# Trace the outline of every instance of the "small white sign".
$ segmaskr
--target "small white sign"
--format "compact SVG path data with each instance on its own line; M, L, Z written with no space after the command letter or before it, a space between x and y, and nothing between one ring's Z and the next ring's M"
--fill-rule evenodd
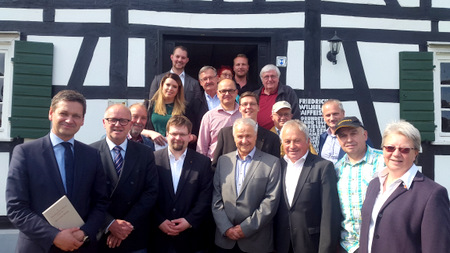
M277 56L276 59L276 66L279 67L287 67L287 57L285 56Z

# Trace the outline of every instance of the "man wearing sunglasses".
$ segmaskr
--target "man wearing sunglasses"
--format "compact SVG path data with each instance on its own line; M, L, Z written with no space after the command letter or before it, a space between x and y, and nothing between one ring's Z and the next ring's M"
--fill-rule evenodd
M341 233L339 253L353 253L358 251L359 245L359 228L361 224L361 210L364 200L369 182L376 176L376 172L381 171L384 166L383 154L381 150L371 148L366 142L368 138L368 134L363 125L357 117L345 117L337 124L335 132L340 145L343 150L346 154L335 164L338 178L337 186L343 218L341 225Z

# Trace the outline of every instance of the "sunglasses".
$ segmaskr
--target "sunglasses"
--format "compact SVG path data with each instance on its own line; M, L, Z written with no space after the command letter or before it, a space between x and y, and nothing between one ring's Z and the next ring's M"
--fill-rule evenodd
M410 151L416 149L414 148L403 148L392 146L383 146L383 147L387 152L391 153L395 151L397 149L401 152L399 153L406 154L410 153Z

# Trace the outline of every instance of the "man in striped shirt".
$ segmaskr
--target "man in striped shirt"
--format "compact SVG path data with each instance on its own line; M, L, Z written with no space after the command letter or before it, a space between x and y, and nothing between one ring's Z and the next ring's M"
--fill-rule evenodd
M339 253L351 253L358 252L359 244L359 238L361 219L361 210L364 200L369 182L375 177L377 171L381 170L384 166L383 154L381 150L374 149L367 145L366 142L368 135L362 123L355 117L345 117L337 124L336 131L337 138L341 147L346 154L335 164L338 178L337 186L343 218L341 232L341 236Z

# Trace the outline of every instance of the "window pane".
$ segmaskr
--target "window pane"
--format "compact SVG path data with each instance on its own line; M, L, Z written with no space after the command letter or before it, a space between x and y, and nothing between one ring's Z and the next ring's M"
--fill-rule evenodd
M0 53L0 77L3 77L4 76L5 68L5 53Z
M441 63L441 84L445 84L450 85L450 63Z
M442 111L442 132L450 132L450 111Z
M444 108L450 108L450 87L441 87L441 107Z

